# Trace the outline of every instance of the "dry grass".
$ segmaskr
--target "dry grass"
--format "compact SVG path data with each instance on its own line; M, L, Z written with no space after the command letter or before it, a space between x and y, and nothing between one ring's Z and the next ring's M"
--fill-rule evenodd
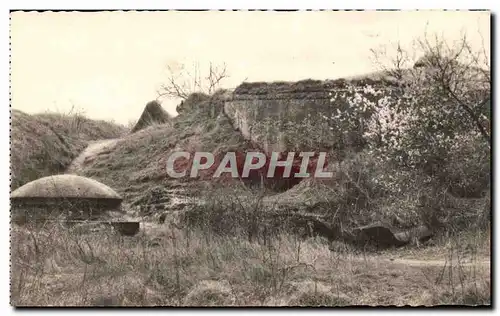
M12 189L41 177L64 172L75 157L87 146L87 142L93 140L120 137L125 131L124 127L104 121L91 120L79 114L69 114L49 113L30 115L17 110L12 110L11 115L11 163Z
M166 189L184 186L183 182L193 180L189 178L179 179L170 178L167 173L167 159L172 152L179 151L186 151L190 152L199 151L211 152L217 154L229 151L242 151L241 148L246 148L247 143L239 132L235 131L229 120L209 106L204 106L189 112L184 112L166 124L154 124L132 134L127 135L118 141L113 151L86 165L81 175L94 178L116 189L124 198L128 202L133 203L146 196L157 187ZM189 183L190 189L196 186L200 181Z
M250 242L243 236L220 237L194 230L181 230L165 225L148 224L137 237L121 237L110 232L90 233L76 233L57 227L37 231L13 226L11 260L12 268L11 303L16 306L96 306L109 305L142 306L289 306L390 305L491 304L489 265L482 264L480 257L469 257L472 263L456 260L456 256L460 251L455 244L441 245L440 253L455 260L428 264L408 264L402 259L390 260L397 253L389 251L381 254L360 252L341 246L331 252L323 239L302 240L284 233L264 244Z
M320 92L325 94L331 89L345 89L347 80L351 84L361 86L367 84L375 85L383 87L390 87L395 80L386 71L380 71L363 75L337 79L333 80L319 80L307 79L295 82L275 81L277 82L245 82L239 85L233 92L237 95L263 95L268 94L291 93L295 94Z
M150 102L146 105L144 110L136 124L131 128L131 133L134 133L138 131L154 124L163 124L168 123L172 119L170 115L162 108L160 103L156 100Z

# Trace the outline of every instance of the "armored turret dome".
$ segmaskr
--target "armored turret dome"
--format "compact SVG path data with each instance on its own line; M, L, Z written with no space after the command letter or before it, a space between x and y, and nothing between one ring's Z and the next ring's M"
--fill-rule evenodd
M44 177L28 183L11 193L11 218L13 222L22 224L28 222L43 222L48 219L85 220L99 218L109 213L106 211L119 211L121 208L122 197L109 187L104 184L92 179L75 175L66 174Z
M65 174L66 175L59 175L44 177L28 183L22 186L11 193L11 199L15 200L26 199L59 199L63 198L78 199L109 199L122 200L121 196L108 186L95 180L81 176Z

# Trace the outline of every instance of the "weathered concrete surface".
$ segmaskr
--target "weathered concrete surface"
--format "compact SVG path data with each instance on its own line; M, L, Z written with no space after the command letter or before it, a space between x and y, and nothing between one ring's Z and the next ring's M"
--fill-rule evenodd
M418 226L404 230L397 230L390 226L379 223L375 223L350 230L347 230L338 225L330 224L326 219L319 215L303 213L292 213L288 212L284 213L270 214L268 216L274 219L276 228L286 223L291 224L289 231L297 232L297 228L302 231L303 237L321 236L331 241L340 241L358 247L372 246L380 249L384 249L394 247L400 247L417 242L424 242L434 235L434 231L424 225Z
M391 227L380 223L375 223L373 224L357 228L352 231L352 241L356 244L362 246L369 245L381 248L399 247L416 242L424 242L434 235L434 231L424 225L414 227L406 230L398 231Z
M58 198L76 198L99 199L111 199L122 200L121 196L108 186L95 180L88 178L75 175L63 174L65 175L59 175L44 177L28 183L12 192L11 197L12 200L25 200L41 198L45 199Z
M397 239L403 242L410 243L414 241L417 241L422 242L428 239L434 235L433 231L426 226L422 225L408 230L396 233L394 235Z
M56 175L42 178L28 183L11 193L11 209L12 221L17 224L34 223L42 223L48 220L64 221L86 220L99 218L111 211L119 211L121 207L122 198L111 188L95 180L75 175Z
M391 228L386 226L379 223L374 224L365 226L357 228L353 232L355 242L360 245L373 245L379 247L379 248L398 247L402 246L408 243L409 239L407 240L401 240L397 238Z
M240 130L244 137L255 142L267 151L285 151L290 149L287 143L296 139L288 140L286 136L294 135L289 131L304 123L306 130L301 132L312 133L321 133L338 135L338 137L325 138L327 146L331 146L331 140L342 136L346 138L348 143L355 142L356 134L360 130L348 130L343 126L336 126L333 130L324 126L320 129L320 124L325 123L325 117L330 117L339 110L343 111L349 107L347 98L354 93L351 88L355 86L354 91L361 91L368 86L391 91L391 81L379 79L375 80L366 77L347 80L343 79L325 81L309 80L293 82L255 83L244 83L235 89L230 99L225 101L224 110L233 123L234 127ZM267 124L266 120L278 124ZM382 93L377 98L383 97Z

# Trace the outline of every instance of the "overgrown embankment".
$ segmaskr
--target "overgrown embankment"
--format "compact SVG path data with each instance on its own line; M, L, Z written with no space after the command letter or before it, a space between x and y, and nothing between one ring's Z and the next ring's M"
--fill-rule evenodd
M68 115L55 113L49 113L30 115L18 110L11 110L11 149L10 153L11 169L11 189L15 189L26 183L45 176L62 173L87 145L88 141L120 137L126 132L124 127L106 121L92 120L77 114Z

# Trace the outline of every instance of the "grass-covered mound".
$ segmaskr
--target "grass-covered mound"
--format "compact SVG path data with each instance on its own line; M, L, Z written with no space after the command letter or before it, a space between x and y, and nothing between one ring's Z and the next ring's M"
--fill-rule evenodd
M15 189L24 184L39 178L64 172L72 161L87 145L88 141L120 137L125 133L125 127L112 123L99 120L92 120L77 114L68 115L53 113L49 113L30 115L18 110L11 110L11 119L11 189Z
M255 151L264 153L263 149L257 144L244 138L240 132L234 128L230 119L223 112L224 92L219 92L209 98L201 97L197 94L185 101L179 115L167 123L150 126L122 138L117 144L114 150L107 155L89 163L83 170L83 175L95 178L111 186L123 195L125 201L135 204L139 201L154 203L150 198L144 199L155 191L157 195L165 195L173 190L180 190L187 189L192 192L199 188L233 185L253 186L263 184L267 188L273 190L281 190L286 189L298 183L300 179L282 179L283 167L277 167L275 178L266 178L268 163L260 170L252 171L247 177L241 177L246 153ZM189 177L195 152L208 152L214 154L215 162L212 167L206 170L200 170L198 177L194 178ZM235 152L237 160L238 178L232 178L229 173L225 173L219 178L213 178L214 173L224 157L229 152ZM190 159L179 158L175 161L174 168L176 172L187 171L187 176L180 178L172 178L167 171L167 161L171 154L180 151L191 153ZM297 160L292 173L298 172L301 160ZM265 153L269 163L270 153ZM311 169L315 163L312 159Z
M162 108L160 103L156 100L154 101L148 102L143 111L140 118L130 132L134 133L151 125L156 124L163 124L168 122L171 120L171 116Z
M168 176L167 169L167 161L171 153L178 151L185 151L190 152L201 151L210 152L216 155L230 151L244 151L248 144L239 132L235 131L231 123L222 111L222 101L215 95L180 114L167 124L155 124L122 138L110 154L87 165L83 172L85 176L90 176L104 182L123 194L124 200L131 203L142 196L148 195L150 191L157 189L161 191L187 185L194 187L200 181L193 181L189 178L175 179Z

